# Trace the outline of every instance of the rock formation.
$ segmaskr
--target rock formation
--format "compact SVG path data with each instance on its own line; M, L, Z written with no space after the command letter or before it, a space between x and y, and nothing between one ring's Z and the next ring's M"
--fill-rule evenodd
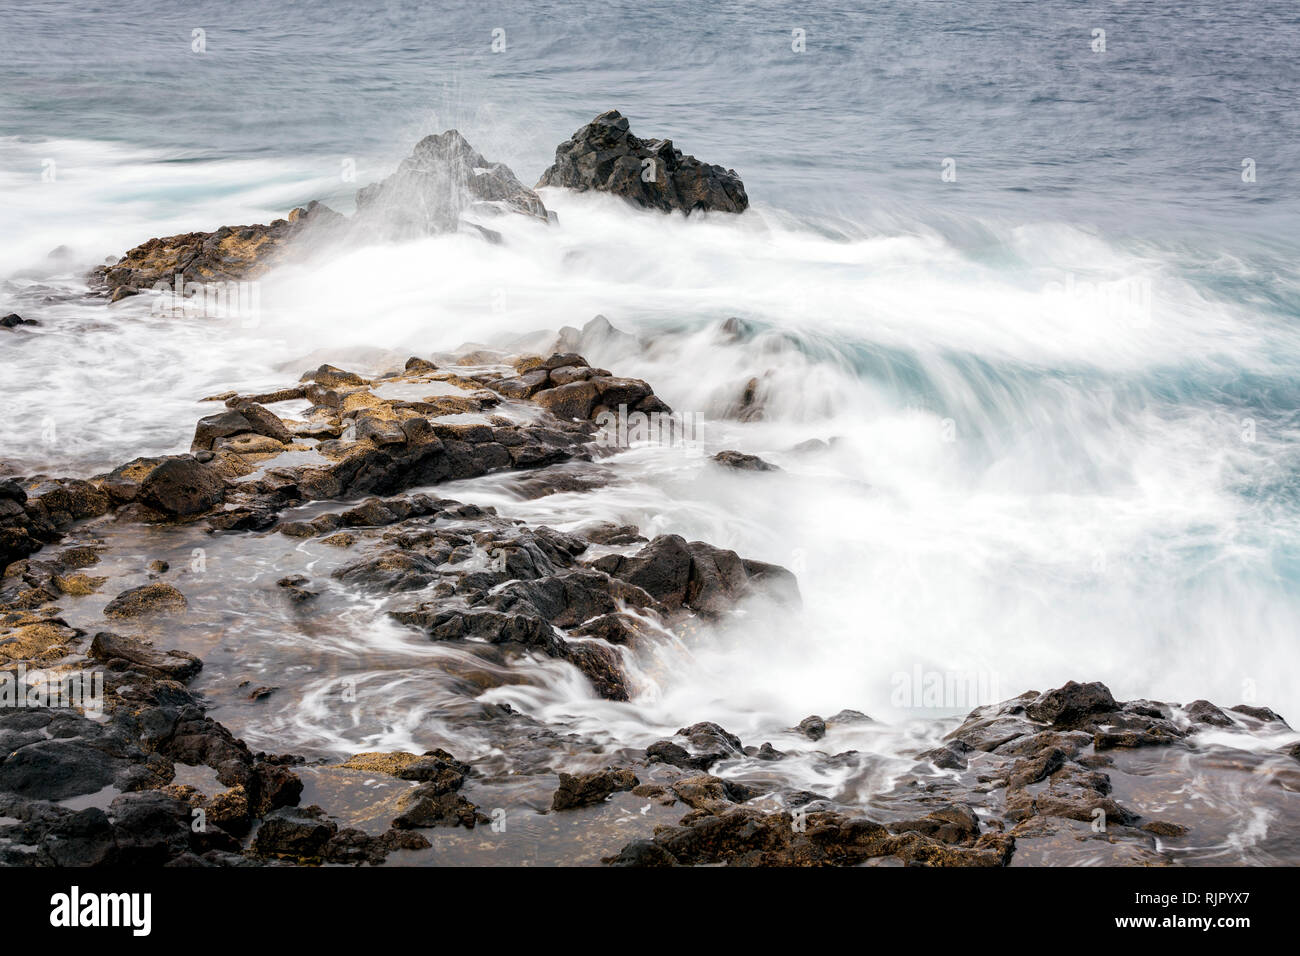
M676 149L670 140L641 140L630 132L628 120L615 109L601 114L557 147L555 163L540 177L538 188L551 186L614 193L642 207L687 213L702 210L741 213L749 206L742 181L735 171L703 162Z

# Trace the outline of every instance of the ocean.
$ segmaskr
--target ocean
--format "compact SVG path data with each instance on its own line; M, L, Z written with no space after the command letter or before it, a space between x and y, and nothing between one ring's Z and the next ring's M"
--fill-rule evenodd
M476 481L473 499L528 521L568 527L598 516L701 539L797 570L805 604L797 627L755 618L743 643L665 652L630 705L589 699L557 670L487 695L558 724L635 743L695 719L753 732L845 706L886 718L909 712L898 693L931 675L973 675L1000 698L1073 680L1104 680L1119 698L1261 703L1300 718L1300 445L1300 109L1300 11L1293 4L960 2L784 3L305 3L152 3L0 4L0 309L39 318L40 328L0 339L0 457L19 474L95 474L137 455L186 451L205 395L277 383L323 361L351 367L605 317L655 345L613 358L677 408L710 421L708 446L761 454L784 469L763 487L708 473L670 448L629 451L626 480L607 488L525 501ZM350 213L354 190L386 175L422 136L451 127L531 185L574 129L615 107L642 137L658 137L742 175L752 206L742 217L657 216L599 196L542 191L559 227L505 224L499 247L460 235L354 249L328 267L288 266L263 283L261 321L248 329L158 318L142 303L82 299L86 269L151 237L277 218L313 198ZM410 744L419 721L405 696L365 734L328 729L310 693L238 726L251 742L342 751ZM745 425L721 416L750 378L759 378L765 417ZM835 443L811 464L789 450L813 437ZM366 623L357 634L400 657L391 633ZM744 323L738 339L717 331L732 316ZM942 700L951 714L985 701Z

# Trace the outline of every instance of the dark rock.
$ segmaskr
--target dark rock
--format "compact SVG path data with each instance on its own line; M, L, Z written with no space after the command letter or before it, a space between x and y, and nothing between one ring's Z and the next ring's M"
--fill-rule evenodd
M731 755L740 755L743 751L741 740L715 723L706 721L697 723L678 730L676 734L686 738L697 752Z
M600 396L600 392L595 380L583 380L538 391L532 396L533 400L559 418L564 419L589 420Z
M657 843L647 840L638 840L628 844L615 856L605 861L608 865L622 867L671 867L679 865L675 857Z
M100 632L95 635L89 650L90 659L106 662L117 660L126 661L133 669L154 677L184 682L198 673L203 664L196 656L177 650L159 651L149 644L134 638L119 636L110 632Z
M198 421L191 447L191 451L210 450L215 440L253 432L253 425L240 411L228 410L228 411L203 418Z
M405 830L443 826L462 826L472 829L477 821L479 814L478 807L456 792L444 792L440 783L421 785L405 795L399 805L402 813L391 822L394 829Z
M586 676L600 697L607 700L626 701L630 699L630 693L618 652L596 641L567 641L565 645L565 657Z
M250 401L235 406L234 410L250 423L251 429L255 433L285 444L291 443L294 437L292 433L279 417L258 403Z
M1072 725L1093 714L1111 712L1119 708L1106 685L1097 682L1082 684L1071 681L1061 687L1045 693L1025 705L1025 712L1030 718L1061 727Z
M716 548L702 542L687 542L678 535L660 535L632 556L608 555L595 561L592 566L637 586L672 610L686 606L707 615L721 614L761 583L764 589L778 597L797 600L798 591L793 574L778 566L739 559L735 552Z
M613 109L600 115L556 148L555 162L542 176L537 186L558 186L582 191L593 190L615 193L640 206L668 211L679 210L687 214L698 209L740 213L749 205L743 184L735 171L702 162L677 150L669 140L641 140L630 133L628 120Z
M737 470L754 471L780 471L778 467L754 455L745 454L735 450L725 450L713 455L712 460L720 464Z
M556 811L594 805L602 802L614 792L629 790L638 785L640 781L629 769L608 769L599 771L571 775L566 773L559 773L559 786L553 797L551 809Z
M821 717L814 715L802 720L797 726L797 731L812 740L816 741L822 739L825 735L827 731L826 723Z
M1228 709L1235 712L1240 713L1266 723L1279 723L1286 725L1285 719L1267 707L1239 704Z
M661 762L684 769L706 770L725 755L721 753L711 753L700 755L693 755L683 747L671 741L661 740L647 747L646 752L647 763Z
M302 808L283 808L270 813L261 823L249 850L258 857L285 859L301 863L320 862L327 844L338 831L337 825L325 818L318 807Z
M177 516L191 516L211 510L224 501L225 481L215 470L191 457L184 456L165 459L144 477L139 486L139 501L166 515Z

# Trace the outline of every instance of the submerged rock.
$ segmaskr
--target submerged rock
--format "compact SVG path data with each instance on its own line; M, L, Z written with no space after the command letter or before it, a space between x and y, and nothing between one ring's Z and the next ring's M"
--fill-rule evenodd
M736 470L753 471L780 471L779 467L768 462L757 456L748 454L733 450L724 450L714 455L712 460L722 465Z
M743 183L734 170L707 164L676 149L670 140L643 140L631 134L628 120L615 109L601 114L556 148L555 163L543 173L537 187L557 186L582 191L591 190L614 193L640 206L667 211L679 211L688 214L699 209L741 213L749 206Z

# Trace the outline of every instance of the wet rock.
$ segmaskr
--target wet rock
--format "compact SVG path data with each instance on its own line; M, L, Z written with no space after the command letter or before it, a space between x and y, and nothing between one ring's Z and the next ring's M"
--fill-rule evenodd
M16 313L10 313L0 318L0 328L11 329L21 326L36 326L40 324L38 321L24 318Z
M559 786L552 798L551 810L556 811L594 805L602 802L614 792L630 790L640 782L632 771L624 769L609 769L573 775L565 773L559 773Z
M533 400L559 418L565 419L588 420L599 399L600 393L596 383L587 379L538 391L532 396Z
M742 751L741 739L713 722L706 721L697 723L678 730L677 734L688 739L692 746L698 750L728 753L738 753Z
M159 651L149 644L137 639L120 636L107 631L96 633L89 650L90 658L108 663L122 661L133 669L152 677L181 681L187 681L200 671L203 663L192 654L176 650Z
M323 861L328 863L360 865L364 863L374 865L382 863L390 852L397 849L416 850L431 847L429 841L421 835L410 831L390 829L377 839L356 828L345 828L337 831L324 846L321 855Z
M668 211L678 210L688 214L699 209L738 213L747 209L748 201L743 184L735 171L704 163L677 150L669 140L641 140L631 134L628 121L615 109L601 114L556 148L555 163L542 175L537 187L556 186L582 191L593 190L614 193L640 206Z
M248 401L234 406L233 410L250 423L251 431L283 444L288 444L293 441L294 435L279 417L256 402Z
M252 423L238 411L227 411L199 419L191 446L191 451L211 450L215 440L252 432L253 428Z
M165 760L151 760L131 734L126 720L118 718L102 723L65 710L0 708L0 740L7 755L0 765L0 792L41 800L59 800L83 794L96 793L113 784L121 790L133 790L145 786L160 786L170 781L171 769Z
M489 387L507 398L520 399L530 399L538 392L547 386L549 382L549 372L544 369L536 369L515 377L499 380L489 383Z
M1287 727L1286 721L1279 715L1267 707L1240 704L1228 709L1234 712L1239 713L1266 723L1279 723Z
M761 794L760 790L735 781L727 780L706 774L702 774L674 781L671 785L671 789L678 799L694 809L715 811L725 809L726 805L745 802Z
M616 612L595 617L572 629L569 633L576 636L587 636L596 637L613 645L633 645L641 641L645 633L644 626L640 620L627 613Z
M327 819L319 807L283 808L270 813L262 822L250 847L250 852L258 857L289 860L299 863L319 863L324 853L326 845L338 831L337 825Z
M693 755L680 745L668 740L661 740L650 745L646 750L647 763L661 762L684 769L706 770L714 763L723 758L724 754L715 752L699 755Z
M643 543L649 540L643 536L635 525L621 525L614 522L600 521L582 527L576 532L593 544L608 545L622 545Z
M422 784L405 795L399 803L400 815L391 822L394 829L403 830L459 825L472 829L480 816L478 807L457 793L447 791L443 783Z
M674 867L680 865L674 856L657 843L649 840L638 840L628 844L615 856L604 861L609 865L620 867Z
M785 753L777 750L768 742L764 742L753 754L758 759L768 761L773 761L783 759L786 755Z
M725 450L713 455L712 460L722 465L733 469L747 471L780 471L778 467L754 455L745 454L735 450Z
M132 618L155 613L178 613L187 610L188 603L183 594L170 585L161 581L122 591L105 606L103 613L106 617L121 618Z
M585 675L598 695L603 699L615 701L628 701L631 696L618 652L596 641L567 641L565 645L565 657Z
M687 542L678 535L660 535L632 556L608 555L593 562L592 566L641 588L671 610L687 607L708 615L721 614L761 583L764 590L787 599L797 599L798 590L793 575L784 568L741 559L732 551L716 548L703 542Z
M1082 684L1071 681L1061 687L1043 694L1025 705L1025 713L1032 719L1042 721L1060 727L1070 726L1093 714L1111 712L1119 708L1106 685L1097 682Z
M1141 830L1158 836L1171 838L1186 835L1191 829L1182 825L1165 821L1150 821L1140 826Z
M537 194L522 185L506 165L489 162L472 147L456 129L423 138L392 175L381 182L364 187L356 193L357 223L389 237L403 238L455 231L469 214L476 220L504 213L516 213L548 223L549 215Z
M1003 866L1009 861L1015 840L996 834L985 834L969 844L951 845L917 832L892 834L878 823L830 811L807 812L799 823L788 813L768 813L745 807L733 807L714 813L689 814L680 826L659 828L653 841L667 856L638 847L606 859L607 864L636 865L639 860L667 866L670 859L682 865L724 864L732 866L845 866L859 864L874 857L895 856L907 863L944 866Z
M890 825L890 829L896 832L917 832L945 843L964 843L976 840L981 833L977 815L968 807L957 803L934 812L920 819L904 821Z
M827 726L825 721L821 717L814 715L803 719L797 726L796 730L806 737L814 741L822 739L825 735L827 731Z
M1059 748L1052 747L1043 750L1032 757L1022 758L1016 761L1012 768L1011 775L1008 781L1008 789L1018 789L1038 782L1060 769L1066 762L1066 753Z
M371 590L398 591L421 589L439 578L438 562L412 551L388 551L347 564L334 571L332 576L346 583L361 585Z
M182 283L218 283L255 278L286 258L292 240L307 232L329 229L341 219L337 213L313 201L305 207L292 211L287 219L278 219L267 225L225 226L213 232L196 232L152 239L130 250L110 265L97 267L89 276L92 288L103 291L112 302L151 289L162 288L170 292L175 291L178 277Z
M191 813L189 805L160 793L130 793L115 798L109 807L108 816L114 831L113 864L133 866L158 866L188 850L191 844Z
M1196 700L1186 706L1187 716L1193 723L1219 727L1229 727L1233 725L1233 721L1218 707L1206 700Z
M302 376L302 381L310 381L329 389L352 386L363 386L369 384L368 380L356 373L344 370L329 364L323 364L314 370L306 373Z
M225 493L225 481L215 470L191 457L184 456L165 459L148 473L139 484L138 500L164 515L185 517L203 513L214 508L223 501Z

